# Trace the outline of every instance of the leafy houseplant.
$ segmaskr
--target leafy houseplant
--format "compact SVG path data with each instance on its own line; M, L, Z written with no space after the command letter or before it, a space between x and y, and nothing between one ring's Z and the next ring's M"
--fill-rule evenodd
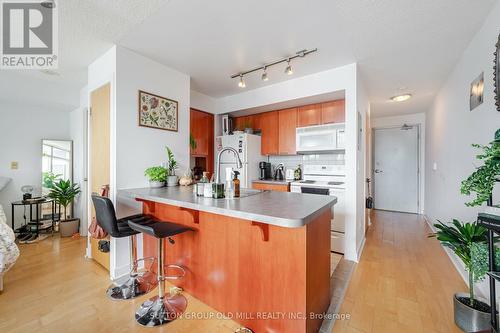
M488 201L495 185L496 180L500 177L500 143L496 140L485 146L474 144L473 147L482 149L482 153L476 156L479 160L483 160L484 164L475 170L466 180L462 181L461 188L461 193L467 195L471 195L473 191L476 195L476 198L470 202L466 203L467 206L479 206ZM497 130L496 137L500 131Z
M468 273L469 285L469 294L457 293L454 298L455 316L455 322L464 332L474 332L488 329L490 324L490 308L486 300L476 298L474 291L474 284L479 281L483 280L488 270L487 247L487 229L476 223L463 223L455 219L451 224L445 224L441 222L434 224L437 230L436 234L429 235L431 237L435 236L440 241L442 245L451 249L463 262ZM500 263L500 251L497 251L497 257L496 261Z
M55 181L60 179L63 176L60 174L55 174L51 172L43 172L42 177L42 186L45 188L49 189L53 188Z
M192 133L190 133L190 143L189 141L191 149L194 150L197 148L197 143Z
M167 154L168 160L167 165L168 173L167 182L167 186L176 186L178 182L178 178L175 174L175 170L178 169L178 165L177 161L176 161L173 153L169 147L166 147Z
M149 167L149 168L145 170L144 175L149 179L150 187L155 188L164 187L167 176L167 169L161 166L155 166L153 167Z
M57 182L53 183L48 196L53 199L58 205L63 207L64 213L61 220L60 228L61 236L64 237L68 237L78 232L79 224L79 219L75 219L67 214L67 209L69 205L73 202L76 197L81 191L78 185L73 183L69 180L62 180L62 179Z

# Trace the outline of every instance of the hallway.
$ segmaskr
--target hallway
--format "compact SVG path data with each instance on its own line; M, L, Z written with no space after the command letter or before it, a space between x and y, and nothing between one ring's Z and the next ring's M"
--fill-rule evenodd
M437 240L426 237L431 231L422 216L384 211L374 211L372 217L373 223L367 233L367 238L362 257L352 276L340 313L347 313L351 315L350 320L336 321L333 333L360 332L367 333L376 332L420 332L424 333L445 332L460 332L453 321L453 293L468 289Z

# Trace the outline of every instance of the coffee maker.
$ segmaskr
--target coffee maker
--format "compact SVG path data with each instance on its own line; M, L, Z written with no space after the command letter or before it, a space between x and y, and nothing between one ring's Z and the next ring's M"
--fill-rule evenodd
M259 179L261 180L270 179L272 178L271 173L271 163L265 162L260 162L259 165L260 172L259 175Z

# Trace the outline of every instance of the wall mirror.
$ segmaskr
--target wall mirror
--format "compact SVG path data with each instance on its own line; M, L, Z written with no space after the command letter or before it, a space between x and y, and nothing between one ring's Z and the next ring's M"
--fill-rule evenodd
M55 140L43 139L42 144L42 195L47 195L50 191L51 188L54 183L60 180L69 180L73 181L73 143L69 140Z
M494 75L496 106L498 111L500 112L500 34L496 45L495 58Z

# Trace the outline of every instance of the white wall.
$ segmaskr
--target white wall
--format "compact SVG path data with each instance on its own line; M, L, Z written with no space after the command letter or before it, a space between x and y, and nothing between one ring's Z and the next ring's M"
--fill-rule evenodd
M357 259L359 260L365 240L365 216L366 212L365 208L366 188L366 179L367 175L366 162L366 118L369 111L370 107L362 79L359 70L356 70L356 87L357 111L360 116L356 115L356 185L355 196L356 204L356 249Z
M117 190L127 188L144 187L148 186L148 182L144 175L144 170L150 166L159 165L167 160L165 147L169 146L174 153L180 167L178 174L184 173L189 167L189 122L190 94L190 77L185 74L178 72L120 46L115 46L89 67L89 87L98 87L107 82L111 82L111 182L111 198L115 201L118 218L142 211L140 203L115 196ZM174 132L138 126L138 90L142 90L178 101L178 131ZM110 257L110 274L113 279L128 273L129 269L129 244L127 239L112 239ZM138 256L142 251L142 240L138 239Z
M42 139L70 140L70 112L55 111L24 105L20 103L0 103L0 175L13 179L0 194L0 203L3 207L7 216L9 225L11 221L11 202L22 199L22 193L20 189L23 185L32 185L37 187L37 193L41 194L42 156ZM22 225L22 208L16 208L16 226ZM18 170L11 170L9 164L13 161L18 161Z
M473 143L485 144L492 141L495 130L500 127L500 112L495 111L493 85L493 54L500 29L500 2L493 9L483 26L473 39L438 94L431 109L427 113L426 125L427 129L426 148L426 214L433 223L437 219L448 221L454 217L466 221L474 221L478 212L483 208L468 208L463 204L470 199L460 194L460 182L471 174L480 163L474 158L478 151L469 146ZM470 83L484 70L484 103L472 111L469 111L469 95ZM500 201L500 192L496 196L496 201ZM431 168L435 162L438 170ZM481 286L484 293L486 284Z
M74 110L70 114L70 135L73 142L73 182L80 185L82 193L74 200L74 216L80 219L80 235L86 236L88 231L87 220L87 168L86 148L87 132L88 90L86 86L80 90L80 107Z
M346 246L345 259L357 261L359 257L364 236L364 190L364 156L360 156L364 150L364 141L362 145L362 150L358 152L357 147L357 110L362 114L363 120L368 107L368 103L364 95L358 99L358 90L363 94L362 84L358 84L358 75L356 63L345 66L305 76L247 91L234 95L218 99L216 103L216 112L222 114L242 110L261 107L294 100L341 91L345 91L346 109L346 152L345 156L346 174ZM358 100L362 107L358 108Z
M383 128L389 128L400 127L405 124L410 125L415 125L419 126L419 159L420 163L419 192L420 212L422 215L425 211L425 159L426 117L425 113L417 113L415 114L411 114L398 116L380 117L371 119L371 127L373 130ZM370 169L370 177L373 179L372 171Z

